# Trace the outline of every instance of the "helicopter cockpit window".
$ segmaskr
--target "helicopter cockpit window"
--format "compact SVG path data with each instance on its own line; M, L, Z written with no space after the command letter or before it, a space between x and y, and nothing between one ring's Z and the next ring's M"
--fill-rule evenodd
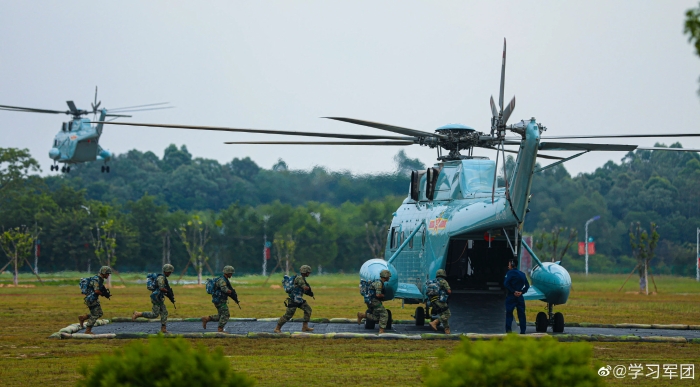
M390 249L392 249L396 248L396 241L397 233L397 229L398 228L395 227L391 228L390 241Z
M464 162L462 168L462 177L461 182L463 191L472 193L477 192L491 192L493 187L495 164L493 161L487 160L469 160L469 162Z
M412 249L413 247L413 242L414 238L410 238L409 242L408 247Z

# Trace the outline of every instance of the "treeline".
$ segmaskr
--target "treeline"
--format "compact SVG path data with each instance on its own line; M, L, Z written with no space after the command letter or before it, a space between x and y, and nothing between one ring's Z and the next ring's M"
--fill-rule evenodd
M181 270L193 256L185 248L188 235L206 233L207 242L201 249L211 267L232 264L241 272L261 272L264 235L271 243L270 271L277 258L307 263L331 271L356 271L366 259L381 255L387 226L408 189L407 171L424 167L419 161L408 158L401 152L396 156L397 170L392 174L359 176L344 172L331 172L319 167L309 171L290 170L281 159L271 170L261 168L248 158L236 158L223 165L215 160L193 158L185 147L170 145L161 159L151 152L131 151L115 158L110 174L101 174L96 165L85 164L72 168L71 173L43 178L33 175L31 155L15 156L15 173L1 165L10 165L10 156L0 157L0 226L7 228L25 225L31 230L40 230L42 270L84 270L98 264L97 243L107 235L115 235L116 268L126 271L156 270L167 258ZM638 222L647 229L651 221L657 223L661 238L653 264L654 273L692 275L695 271L695 231L700 222L700 157L694 153L638 151L628 154L618 163L610 162L592 173L571 177L562 165L535 174L530 208L523 230L536 236L562 226L579 230L577 241L583 241L585 221L597 215L602 218L589 226L589 233L594 239L597 251L588 265L593 272L630 272L634 266L629 239L630 223ZM583 271L583 262L573 243L563 262L572 271ZM187 224L200 224L202 228L197 230Z

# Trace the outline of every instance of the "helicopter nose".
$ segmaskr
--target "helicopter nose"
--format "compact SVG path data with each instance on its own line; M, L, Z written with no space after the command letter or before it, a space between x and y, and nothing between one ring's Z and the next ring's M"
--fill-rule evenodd
M52 148L49 152L49 157L54 160L58 160L60 156L60 151L56 148Z

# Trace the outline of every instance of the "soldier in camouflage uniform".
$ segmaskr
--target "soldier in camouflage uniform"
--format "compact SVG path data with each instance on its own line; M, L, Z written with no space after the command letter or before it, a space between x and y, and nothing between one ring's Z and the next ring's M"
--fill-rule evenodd
M433 321L429 324L436 332L438 323L442 323L445 334L450 334L449 319L451 315L447 301L443 302L439 301L439 297L434 297L431 301L433 308L433 313L438 314L439 318ZM443 292L450 296L451 293L451 289L446 279L446 273L444 269L439 269L436 273L436 279L440 287L441 294Z
M307 265L300 266L300 275L296 276L294 280L294 289L285 303L287 307L286 313L280 318L274 331L276 333L281 333L282 326L292 318L298 308L301 308L304 312L304 317L302 329L302 332L313 332L313 328L307 327L311 317L312 309L303 297L301 303L295 302L292 296L293 292L298 292L301 294L305 294L313 297L314 295L306 279L311 273L311 267Z
M381 301L385 298L384 291L384 283L390 280L391 272L385 269L380 272L380 280L374 281L372 284L375 294L368 307L368 313L358 312L357 317L358 324L361 324L362 320L366 318L371 321L379 321L379 334L384 334L388 321L388 313Z
M143 317L151 319L156 318L160 316L161 322L161 333L168 333L166 328L168 315L168 311L164 300L166 295L170 292L170 288L167 279L174 270L174 266L170 264L165 264L162 269L163 271L163 275L158 275L156 282L156 289L152 292L150 296L152 304L152 312L141 312L135 311L132 316L132 321L135 321L139 317Z
M83 323L87 320L85 334L92 334L91 330L95 323L103 314L99 300L99 296L110 298L112 294L104 286L104 280L108 278L112 272L111 268L107 266L102 266L98 275L92 277L91 284L92 291L85 297L84 302L89 309L89 314L78 316L81 328L83 327Z
M203 329L206 329L207 323L211 321L218 322L218 332L224 332L224 328L230 317L230 313L228 305L228 300L229 296L233 298L236 303L238 300L235 290L231 287L228 279L230 279L235 271L234 267L228 265L223 268L223 276L216 279L215 290L212 294L212 301L219 314L202 317Z

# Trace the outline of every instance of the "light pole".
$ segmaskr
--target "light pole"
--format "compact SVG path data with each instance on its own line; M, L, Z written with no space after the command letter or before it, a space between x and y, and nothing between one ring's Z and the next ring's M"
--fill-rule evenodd
M585 250L585 271L586 277L588 274L588 245L589 241L588 236L588 225L594 221L595 221L601 218L597 215L590 219L585 223L585 240L584 244Z
M696 281L700 281L700 228L697 228L696 231L697 240L696 247Z

